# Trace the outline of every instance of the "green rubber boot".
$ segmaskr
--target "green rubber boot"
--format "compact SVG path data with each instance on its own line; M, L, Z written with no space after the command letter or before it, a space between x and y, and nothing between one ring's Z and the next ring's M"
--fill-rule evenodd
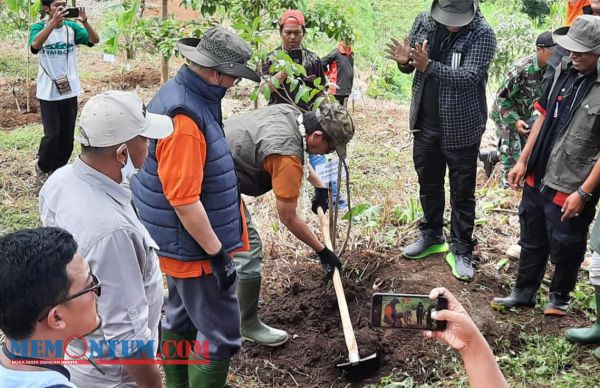
M595 344L600 343L600 286L594 286L595 290L596 302L596 320L594 324L590 327L584 328L578 328L568 329L565 333L567 339L571 342L581 344ZM600 355L600 348L593 353Z
M230 363L230 359L219 361L212 360L205 364L197 364L193 363L193 360L199 360L193 354L190 358L191 364L184 367L188 368L189 382L189 388L221 388L225 387Z
M241 334L243 339L258 343L264 345L274 347L284 344L288 340L288 335L285 331L273 328L263 323L258 319L257 312L261 282L261 276L249 279L238 279L237 293L239 301L241 317Z
M188 365L174 365L164 364L163 368L165 372L166 382L166 388L186 388L190 387L188 379ZM190 342L196 340L197 331L177 332L163 329L161 333L161 352L165 347L164 346L166 341L178 341L185 340ZM170 353L167 355L163 355L162 359L175 360L182 360L182 358L177 357L175 349L176 343L166 345L166 349Z

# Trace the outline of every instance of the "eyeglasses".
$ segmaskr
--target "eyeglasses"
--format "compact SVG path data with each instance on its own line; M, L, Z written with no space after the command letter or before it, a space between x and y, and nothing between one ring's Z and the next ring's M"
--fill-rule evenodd
M63 304L69 301L79 297L87 293L92 292L99 298L101 294L101 284L97 276L91 273L92 281L90 285L81 291L72 295L68 296L65 298L55 303L48 307L46 312L38 319L38 322L41 322L49 313L51 309L58 305Z

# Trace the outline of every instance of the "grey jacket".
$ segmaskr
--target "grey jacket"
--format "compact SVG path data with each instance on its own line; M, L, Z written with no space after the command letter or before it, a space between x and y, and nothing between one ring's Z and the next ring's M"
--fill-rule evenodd
M441 61L432 61L425 72L415 71L413 82L410 115L410 130L415 131L420 106L429 102L421 101L426 77L433 77L440 83L439 102L441 128L442 132L441 140L443 149L460 149L478 144L485 127L487 116L487 105L485 95L485 88L487 81L487 72L496 48L495 34L482 15L478 12L473 21L459 32L447 48L441 52ZM417 16L409 34L410 47L415 47L415 43L423 43L424 39L433 42L437 24L429 12L423 12ZM399 65L399 69L406 74L416 70L410 65Z
M587 179L600 155L600 75L589 88L582 101L573 112L564 132L557 134L556 140L549 157L543 182L544 185L564 193L571 193L577 190L582 183ZM569 58L564 58L561 66L557 69L554 79L554 85L561 74L570 68L570 62ZM600 73L600 61L598 67L598 73ZM552 91L548 94L553 95Z

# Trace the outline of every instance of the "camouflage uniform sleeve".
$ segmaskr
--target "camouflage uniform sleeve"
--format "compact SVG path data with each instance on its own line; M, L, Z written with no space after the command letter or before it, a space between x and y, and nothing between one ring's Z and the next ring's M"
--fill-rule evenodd
M519 115L515 109L516 103L513 98L514 96L518 95L522 88L523 75L524 67L518 63L511 66L506 78L499 90L491 113L491 117L501 131L506 130L510 131L515 130L515 123L521 119Z

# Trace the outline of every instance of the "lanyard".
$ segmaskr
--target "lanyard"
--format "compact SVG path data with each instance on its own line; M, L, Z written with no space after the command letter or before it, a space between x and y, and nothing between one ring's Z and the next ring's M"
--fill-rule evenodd
M24 357L20 356L14 354L9 351L6 344L3 348L3 352L6 357L12 361L39 361L39 363L36 363L35 366L57 372L61 374L69 380L70 380L70 374L68 370L64 366L56 364L49 364L51 363L45 364L46 360L41 359Z

